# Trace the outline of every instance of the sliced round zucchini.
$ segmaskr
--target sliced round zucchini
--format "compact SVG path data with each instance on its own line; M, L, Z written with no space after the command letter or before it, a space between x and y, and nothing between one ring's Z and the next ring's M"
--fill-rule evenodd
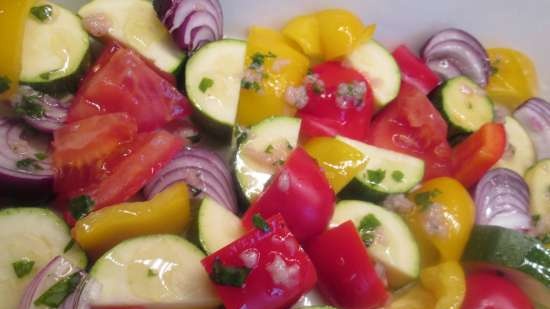
M339 197L343 199L358 199L373 202L381 202L390 194L394 194L407 192L423 180L424 172L424 162L415 157L380 148L347 138L339 136L338 139L354 147L363 153L368 160L366 168L355 176L353 180L339 193Z
M26 84L38 90L53 94L75 91L80 79L87 69L90 63L90 43L89 38L78 17L67 9L48 1L38 1L31 10L34 14L29 14L25 26L25 33L23 41L22 68L20 75L21 84ZM45 10L50 13L43 15L37 13Z
M205 198L200 204L198 212L198 236L200 244L204 251L208 254L215 252L246 234L239 217L238 217L226 208L209 198Z
M493 104L490 98L486 95L485 91L474 82L465 76L458 76L447 81L436 90L430 97L432 102L441 113L443 117L449 124L449 135L454 135L471 133L478 130L482 125L493 121L494 117L494 113Z
M374 218L379 224L374 231L376 235L367 250L373 258L384 265L387 273L389 285L393 288L398 288L418 277L420 269L420 256L418 247L413 235L406 224L400 216L379 206L366 202L349 200L339 202L336 207L330 225L336 226L351 219L357 228L361 228L362 222L364 218L369 217Z
M37 273L41 269L56 256L63 255L75 265L81 268L85 268L87 264L87 257L77 245L72 245L69 228L61 219L50 210L39 208L9 208L0 210L0 290L1 299L0 309L11 309L16 308L27 285ZM22 265L26 264L29 268L24 271L15 268L17 264Z
M246 137L241 137L235 157L234 163L237 182L245 203L249 203L259 195L276 170L272 164L280 164L285 163L274 160L273 162L262 162L257 158L265 156L268 161L272 155L276 155L284 151L289 152L297 146L301 124L301 120L298 118L280 116L266 119L251 128L245 133ZM278 150L275 148L283 148Z
M495 164L494 168L507 168L515 171L520 175L524 175L526 170L535 163L536 157L534 146L526 130L522 127L518 121L511 117L507 116L504 123L506 134L507 145L504 154L500 160Z
M103 287L93 301L95 305L139 305L148 304L171 305L183 308L211 308L220 304L208 277L201 264L201 260L205 257L201 251L183 238L173 235L152 235L132 239L123 242L113 248L97 261L89 273Z
M109 28L108 32L109 36L133 48L146 58L150 60L160 69L168 73L177 74L185 59L185 54L178 47L172 39L165 27L158 18L151 1L145 0L95 0L88 3L81 8L78 13L83 19L101 16L109 23Z
M197 123L208 129L209 132L226 139L230 139L232 130L235 124L246 51L246 41L226 39L207 44L200 49L187 61L185 72L185 89L195 109L194 117Z
M363 74L368 81L373 90L373 93L377 107L380 108L392 101L399 93L401 82L401 72L399 67L391 53L380 44L374 40L369 41L357 47L352 53L347 56L347 60L353 68Z
M528 185L531 196L530 201L530 210L533 215L546 216L550 216L550 159L546 159L538 162L526 171L525 175L525 179Z

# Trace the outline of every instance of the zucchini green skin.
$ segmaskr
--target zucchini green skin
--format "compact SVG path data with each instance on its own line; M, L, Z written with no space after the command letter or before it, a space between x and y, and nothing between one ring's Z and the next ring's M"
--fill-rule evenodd
M342 200L352 200L356 199L376 203L380 203L384 201L390 193L379 191L372 187L364 183L356 178L353 178L338 194L338 198Z

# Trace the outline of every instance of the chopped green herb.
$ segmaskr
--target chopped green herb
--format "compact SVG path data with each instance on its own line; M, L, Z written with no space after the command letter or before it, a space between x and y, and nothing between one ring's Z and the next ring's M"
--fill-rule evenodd
M534 225L535 225L540 221L541 217L541 215L537 214L535 215L533 215L532 218Z
M384 179L387 171L380 169L376 170L367 170L367 174L369 182L376 185L381 183Z
M442 192L437 189L434 190L417 193L414 198L415 203L419 206L420 206L422 210L425 210L430 207L433 203L432 198L436 196Z
M287 141L287 149L289 150L293 150L293 146L290 144L291 143Z
M10 87L11 81L8 77L4 75L0 75L0 94L6 92Z
M69 203L69 208L71 213L76 220L80 219L86 216L91 210L91 209L95 203L89 196L85 195L81 195L70 200Z
M271 227L269 225L265 220L260 214L254 214L252 218L253 223L256 228L265 233L267 233L271 231Z
M53 12L53 7L50 5L44 5L40 6L32 7L30 11L32 15L42 22L44 22L51 19Z
M210 79L211 78L203 77L199 85L199 87L200 91L204 93L210 88L214 85L214 80Z
M39 119L44 117L45 111L43 107L39 102L40 98L37 96L24 96L20 103L16 104L15 109L15 113L21 117L26 116Z
M324 88L318 83L313 83L312 85L312 89L314 93L318 94L322 94L324 92Z
M273 152L274 148L271 144L269 144L264 151L265 153L270 154Z
M75 273L59 281L52 286L41 295L34 303L35 306L43 305L52 308L58 308L65 300L76 288L82 279L82 275L79 273Z
M36 171L43 170L43 168L39 165L37 160L32 158L26 158L20 160L16 162L16 168L21 170L30 171Z
M23 259L12 263L12 265L15 273L18 278L21 278L27 275L31 272L35 262L27 259Z
M255 81L253 82L248 81L244 80L242 80L241 83L241 87L244 89L248 90L252 90L256 92L258 92L261 88L259 83Z
M238 287L238 288L242 287L252 269L245 267L240 267L224 266L220 258L216 258L213 267L210 277L212 281L219 285L228 286Z
M71 239L64 248L63 253L67 253L70 249L71 250L75 243L74 239Z
M35 153L35 158L41 161L45 160L47 157L48 156L44 153L38 152L40 153Z
M148 269L147 273L147 277L153 277L157 276L157 273L152 269Z
M259 68L263 66L266 58L276 58L276 55L271 52L266 53L268 54L263 54L258 52L251 56L252 62L250 66L252 68Z
M391 175L392 179L396 182L401 182L403 180L404 176L403 172L399 171L400 170L394 170Z
M275 165L282 166L284 165L285 161L281 159L277 160L277 162L276 160Z
M375 237L375 231L380 225L381 227L381 222L377 219L375 215L369 214L361 219L358 229L360 235L365 245L369 247L374 243Z

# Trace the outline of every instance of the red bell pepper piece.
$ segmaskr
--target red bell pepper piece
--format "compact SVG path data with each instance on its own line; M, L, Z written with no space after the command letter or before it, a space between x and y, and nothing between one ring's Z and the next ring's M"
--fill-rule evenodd
M265 221L261 220L265 225L261 228L256 228L241 238L202 260L202 264L215 284L216 291L227 309L270 309L287 308L297 301L302 295L313 287L317 280L315 268L306 253L289 230L281 215L277 215ZM228 275L231 271L235 277Z
M437 87L441 81L439 77L419 58L404 45L400 45L393 53L394 58L400 67L402 75L402 79L406 82L415 86L425 94L427 94Z

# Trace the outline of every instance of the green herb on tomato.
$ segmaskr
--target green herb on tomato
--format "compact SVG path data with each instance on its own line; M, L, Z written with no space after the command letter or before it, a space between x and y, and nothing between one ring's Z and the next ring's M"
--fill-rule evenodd
M90 212L92 208L95 203L89 196L85 195L81 195L70 200L69 203L69 208L71 213L76 220L80 219L86 216Z
M441 192L441 191L437 189L434 190L417 193L414 198L415 203L422 208L421 209L421 210L425 210L429 208L433 203L432 198L442 193Z
M248 276L252 269L245 267L235 267L223 265L223 264L220 258L216 258L213 265L213 269L210 277L212 281L219 285L236 287L239 288L243 286Z
M265 220L260 214L255 214L252 218L253 223L256 228L265 233L267 233L271 231L271 229L269 225Z

